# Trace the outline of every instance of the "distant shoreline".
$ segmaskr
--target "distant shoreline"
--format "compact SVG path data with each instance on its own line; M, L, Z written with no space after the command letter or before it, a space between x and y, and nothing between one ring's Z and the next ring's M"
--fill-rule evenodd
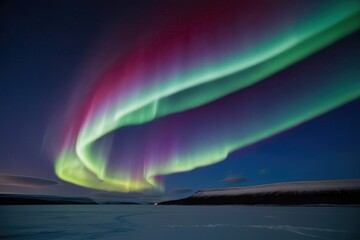
M316 207L341 207L345 206L350 207L360 207L360 179L353 180L341 180L319 181L293 182L269 184L244 187L214 189L202 190L189 197L181 199L155 203L154 205L233 205L256 206L293 206ZM71 197L44 195L18 194L0 194L0 205L132 205L141 204L146 205L154 203L142 203L104 199L101 201L86 197Z
M342 180L320 181L294 182L281 183L261 185L246 187L216 189L202 190L189 197L182 199L160 202L156 205L258 205L287 206L360 206L360 180L356 179L354 180Z

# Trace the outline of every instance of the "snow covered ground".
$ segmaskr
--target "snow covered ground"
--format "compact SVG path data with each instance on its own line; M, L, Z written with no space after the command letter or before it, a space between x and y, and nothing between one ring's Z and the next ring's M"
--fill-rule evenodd
M320 239L345 240L360 239L359 225L360 213L360 208L350 207L280 207L236 206L169 206L137 205L49 205L24 206L0 206L0 239L45 240L76 240L80 239L109 240L140 240L144 239L169 240L197 239L216 240L220 239L233 240L273 240L286 240L290 239L295 240Z

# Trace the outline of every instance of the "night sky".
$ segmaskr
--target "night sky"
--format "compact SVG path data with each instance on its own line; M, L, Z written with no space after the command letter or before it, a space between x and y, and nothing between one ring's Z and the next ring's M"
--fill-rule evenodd
M233 187L277 182L360 178L360 47L360 1L222 1L1 1L0 11L0 192L120 198L137 200L177 198L205 188Z

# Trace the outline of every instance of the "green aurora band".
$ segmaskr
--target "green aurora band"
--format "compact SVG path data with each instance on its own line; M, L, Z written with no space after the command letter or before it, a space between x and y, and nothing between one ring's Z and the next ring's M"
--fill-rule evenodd
M182 148L170 154L168 159L160 159L150 158L144 161L138 171L128 171L128 169L112 169L108 165L108 150L111 146L111 142L105 142L100 150L94 151L94 144L113 131L120 131L124 126L141 125L160 118L169 116L175 113L184 114L189 110L203 106L232 93L245 91L249 88L255 88L260 81L266 81L269 77L358 30L360 26L359 2L338 3L316 14L285 32L280 33L258 46L241 51L236 51L229 57L215 61L205 67L177 74L136 91L116 100L109 98L106 104L96 109L92 109L75 139L66 143L57 158L55 170L60 179L85 187L111 191L143 191L151 189L163 190L163 184L156 180L157 176L187 171L219 162L227 158L228 153L257 142L293 127L360 97L360 80L359 70L340 69L336 75L329 68L328 82L320 82L311 88L299 89L299 94L294 94L292 104L274 103L273 115L266 110L258 110L258 117L263 115L268 119L261 123L250 123L243 126L233 125L231 131L238 130L240 134L227 134L223 126L218 126L223 135L215 140L211 139L206 144L192 145L190 149ZM127 160L136 163L137 159ZM250 116L249 121L253 120Z

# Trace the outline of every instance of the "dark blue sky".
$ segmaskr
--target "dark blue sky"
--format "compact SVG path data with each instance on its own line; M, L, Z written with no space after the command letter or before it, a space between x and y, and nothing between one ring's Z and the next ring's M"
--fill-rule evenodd
M116 8L117 4L104 4L99 1L3 1L0 5L0 148L0 173L11 174L53 179L61 182L54 173L54 160L48 148L48 129L55 117L62 117L61 106L66 102L78 70L99 33L105 28L111 14L123 15L125 19L143 16L155 5L145 4L137 6L129 2ZM189 172L176 174L166 177L166 187L169 192L175 189L187 189L196 190L206 188L251 185L255 184L287 181L360 178L360 98L335 110L287 131L233 153L223 162ZM91 195L94 191L62 182L62 185L43 188L28 188L0 185L0 192L13 192L82 195ZM345 57L351 52L356 56L360 56L359 50L360 34L356 33L333 45L329 51L338 52L339 58ZM327 54L325 50L310 58L326 61ZM238 183L220 182L229 177L238 177ZM359 57L354 58L359 66Z

